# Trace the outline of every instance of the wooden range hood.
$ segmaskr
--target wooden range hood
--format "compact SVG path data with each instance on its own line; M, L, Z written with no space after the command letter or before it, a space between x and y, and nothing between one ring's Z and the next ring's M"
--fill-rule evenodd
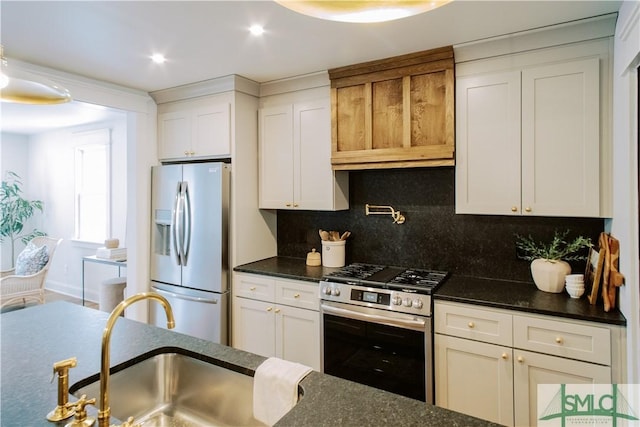
M328 70L331 81L332 113L332 166L334 170L346 170L453 165L455 144L454 129L454 57L452 45L430 50Z

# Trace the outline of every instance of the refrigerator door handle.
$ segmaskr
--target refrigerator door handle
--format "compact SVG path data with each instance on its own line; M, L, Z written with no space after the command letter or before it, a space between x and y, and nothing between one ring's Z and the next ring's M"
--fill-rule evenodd
M180 225L179 236L179 253L180 265L183 266L186 264L185 253L185 190L186 182L181 181L179 185L179 210L178 221Z
M181 182L178 182L175 194L174 205L173 210L172 221L173 247L177 265L181 265L181 255L179 247L179 238L180 234L179 229L180 217L181 219L180 210L180 192Z
M215 298L203 298L190 296L179 294L174 293L154 287L151 287L153 291L173 298L185 300L211 304L218 304L219 300Z
M183 266L187 266L188 259L190 248L191 240L192 224L191 220L192 216L190 195L187 181L185 181L183 189L184 199L184 209L183 214L185 218L185 228L183 231Z

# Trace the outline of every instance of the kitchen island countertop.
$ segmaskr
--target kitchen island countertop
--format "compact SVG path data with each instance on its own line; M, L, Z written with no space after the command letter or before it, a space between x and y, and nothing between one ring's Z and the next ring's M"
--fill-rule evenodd
M565 292L557 293L549 293L538 290L533 282L524 282L456 275L451 275L434 294L434 299L451 301L540 314L625 326L627 321L618 309L605 313L601 302L595 305L590 305L585 295L578 299L570 298ZM235 271L306 281L317 284L325 274L338 270L340 268L314 267L306 266L305 259L289 257L273 257L236 267Z
M102 333L108 317L107 313L65 302L54 302L0 314L1 330L1 342L0 425L5 426L64 426L69 420L53 423L47 421L45 417L56 405L57 381L51 382L53 363L70 357L77 357L77 366L69 371L70 385L99 372ZM428 426L496 426L491 423L411 399L313 371L301 383L304 395L298 404L278 422L275 426ZM113 331L111 345L111 367L160 348L177 347L214 359L217 363L251 376L266 358L260 356L123 318L118 320ZM88 407L89 413L95 415L95 408ZM76 401L75 397L69 396L70 401Z

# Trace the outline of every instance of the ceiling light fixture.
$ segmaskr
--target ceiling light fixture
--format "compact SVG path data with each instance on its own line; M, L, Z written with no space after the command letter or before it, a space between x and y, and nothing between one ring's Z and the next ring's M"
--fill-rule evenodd
M157 64L161 64L166 62L166 59L164 55L159 53L158 53L151 55L151 57L150 57L153 62Z
M415 15L429 11L448 3L452 0L411 1L399 0L376 0L372 1L344 0L333 1L325 0L274 0L279 4L289 9L302 14L322 19L342 22L357 23L370 23L390 21Z
M0 44L0 100L3 102L9 102L25 104L56 104L68 102L72 99L68 90L54 82L42 77L23 71L9 68L3 50L3 46Z
M264 33L264 29L262 26L255 24L257 25L252 25L249 29L250 33L255 36L258 36L263 34Z

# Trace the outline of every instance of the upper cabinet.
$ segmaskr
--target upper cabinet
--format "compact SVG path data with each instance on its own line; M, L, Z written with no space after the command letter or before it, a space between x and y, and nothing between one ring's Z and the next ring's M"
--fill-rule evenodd
M331 167L331 130L329 89L328 85L307 90L297 90L283 94L270 95L261 99L262 107L259 112L259 141L260 153L259 192L260 196L259 207L267 209L338 210L348 209L348 172L334 172Z
M174 111L159 113L158 118L159 158L163 160L168 160L229 157L231 152L230 104L226 102L217 102L213 101L210 105L198 106L188 102L182 102Z
M484 46L475 46L476 50L492 56L487 59L468 58L471 48L465 47L455 58L462 61L456 65L456 213L590 217L606 217L611 215L611 40L604 29L602 38L585 42L575 42L518 53L499 55ZM527 38L527 46L533 46L532 39ZM562 38L560 33L553 33L554 38Z
M453 49L451 46L329 70L331 81L332 115L332 145L331 162L335 170L343 170L454 165L454 68Z

